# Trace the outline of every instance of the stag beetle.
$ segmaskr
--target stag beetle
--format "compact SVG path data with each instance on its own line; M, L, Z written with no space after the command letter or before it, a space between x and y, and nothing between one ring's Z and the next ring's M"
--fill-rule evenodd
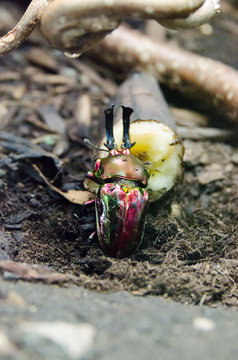
M119 150L114 140L113 127L113 111L115 104L104 110L105 115L106 137L106 146L108 154L107 158L100 158L96 160L93 170L87 173L85 177L98 185L97 193L95 202L97 235L103 250L106 254L113 257L122 258L132 254L140 245L143 239L144 233L146 214L149 202L149 198L146 189L148 183L149 173L142 162L131 154L130 150L136 143L131 143L129 131L130 125L130 117L133 111L130 107L126 107L122 105L123 135L123 144Z

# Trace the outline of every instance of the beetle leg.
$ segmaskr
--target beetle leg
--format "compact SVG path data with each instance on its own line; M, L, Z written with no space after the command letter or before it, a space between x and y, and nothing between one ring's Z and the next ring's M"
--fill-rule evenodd
M94 232L89 235L87 241L88 244L90 244L96 239L97 233L95 230Z
M88 205L93 203L94 201L95 203L95 199L91 199L93 200L90 200L84 203L84 205Z
M91 171L88 171L85 176L88 180L89 179L94 182L100 185L102 182L101 183L100 178L96 177L95 173Z

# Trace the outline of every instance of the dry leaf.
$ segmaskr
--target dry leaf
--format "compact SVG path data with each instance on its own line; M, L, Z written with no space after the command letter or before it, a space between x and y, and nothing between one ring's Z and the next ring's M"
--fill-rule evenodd
M40 176L44 181L50 188L52 190L56 192L62 196L69 201L73 203L83 205L85 202L96 199L95 198L95 194L92 193L87 191L79 190L69 190L66 192L61 191L61 190L49 182L42 172L41 171L37 166L38 165L33 164L33 168L37 171Z

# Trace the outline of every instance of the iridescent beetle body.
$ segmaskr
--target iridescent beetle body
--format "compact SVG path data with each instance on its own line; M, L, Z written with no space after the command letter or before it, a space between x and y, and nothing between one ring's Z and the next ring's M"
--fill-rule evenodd
M122 149L117 149L114 143L113 130L113 105L109 109L105 110L106 120L107 147L109 153L108 157L96 160L93 171L87 173L86 177L99 185L95 202L97 231L97 235L104 252L110 256L121 258L129 255L137 249L143 240L146 214L149 200L146 190L149 174L140 160L130 154L130 148L135 144L131 144L129 136L129 119L133 110L127 107L122 106L123 110L123 126L124 130L123 139L124 144Z

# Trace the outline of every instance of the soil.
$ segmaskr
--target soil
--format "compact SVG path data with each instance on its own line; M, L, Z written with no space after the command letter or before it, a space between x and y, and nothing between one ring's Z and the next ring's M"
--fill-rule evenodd
M217 142L185 140L184 181L158 202L150 205L144 241L140 249L128 258L119 260L104 256L97 239L89 240L87 236L94 229L95 223L93 207L78 206L56 196L24 171L23 163L17 161L11 162L8 154L1 150L0 171L0 241L1 259L9 259L21 262L46 265L56 272L69 273L77 277L77 284L98 292L112 292L124 290L136 295L150 295L161 296L188 304L203 304L211 306L225 305L234 307L238 306L238 239L237 235L238 205L238 149L234 144ZM0 109L3 121L0 129L25 139L38 140L45 137L41 144L46 150L57 153L65 165L67 183L76 184L81 188L85 172L91 168L94 153L83 144L80 124L75 125L75 120L78 97L87 94L90 99L92 112L91 131L92 142L99 130L99 119L109 102L110 92L103 81L109 81L113 90L119 85L116 81L118 75L108 74L108 69L99 68L85 57L79 61L86 65L86 70L78 71L75 67L73 61L57 51L51 49L40 40L40 44L31 38L25 45L0 59L0 92L2 105ZM168 38L189 49L226 62L234 67L238 67L237 54L238 43L235 25L229 27L227 23L234 24L238 11L232 15L228 12L216 19L212 25L213 35L204 35L200 29L183 32L179 34L168 32ZM51 126L46 127L36 108L48 103L56 110L64 124L66 135L61 132L59 137L55 140ZM41 65L34 54L37 48L44 52L45 63ZM90 69L103 79L102 85L94 81L90 73ZM230 124L224 123L220 127L229 128ZM224 42L223 47L219 46L221 38ZM53 63L46 61L48 55ZM56 146L61 147L61 151L56 150ZM174 101L170 93L170 102ZM211 117L211 123L216 120Z

